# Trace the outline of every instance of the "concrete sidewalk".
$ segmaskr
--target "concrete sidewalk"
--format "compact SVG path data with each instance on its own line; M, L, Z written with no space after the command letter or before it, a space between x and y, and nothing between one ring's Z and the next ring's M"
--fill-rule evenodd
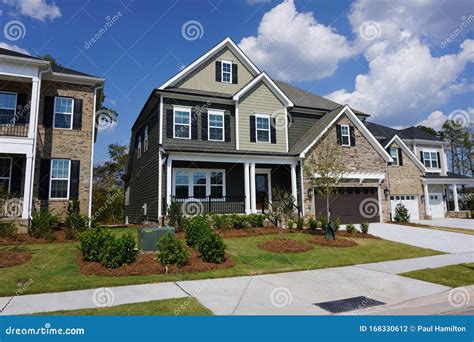
M437 267L473 261L474 253L463 253L452 255L444 255L324 269L263 275L216 279L123 286L100 289L95 289L0 298L1 315L32 314L30 313L111 306L155 300L186 297L190 295L196 298L216 314L328 314L328 312L317 307L313 303L358 296L366 296L387 303L394 303L448 290L448 287L399 276L394 274L419 269Z
M474 219L466 219L448 218L444 218L442 219L422 220L414 221L414 223L424 224L425 225L437 227L458 228L473 230L474 230Z

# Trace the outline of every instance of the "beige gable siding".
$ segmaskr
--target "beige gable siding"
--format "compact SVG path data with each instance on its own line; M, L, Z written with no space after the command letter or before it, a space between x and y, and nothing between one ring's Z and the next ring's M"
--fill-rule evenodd
M276 96L268 87L265 83L259 82L253 89L249 91L245 97L243 97L239 104L239 136L240 150L268 151L269 152L286 152L286 128L283 123L285 122L285 107ZM256 114L268 114L275 118L276 124L276 144L250 142L250 116Z
M253 79L252 75L248 69L243 65L237 57L230 49L226 47L218 52L205 63L195 70L182 80L177 83L176 87L183 88L201 90L217 92L229 94L233 94L239 91L239 90ZM220 82L216 82L215 77L215 61L228 60L238 65L238 83L236 84Z

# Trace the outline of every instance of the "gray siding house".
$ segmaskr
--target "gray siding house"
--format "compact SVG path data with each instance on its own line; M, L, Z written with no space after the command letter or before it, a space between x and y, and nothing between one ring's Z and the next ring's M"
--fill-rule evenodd
M132 128L125 194L126 217L130 223L159 222L173 201L180 203L185 214L213 212L246 214L270 210L277 190L282 190L291 194L300 213L306 216L317 215L325 210L325 201L318 197L303 174L304 162L314 154L325 140L338 146L347 170L340 182L338 194L331 199L331 213L344 223L353 222L391 220L391 203L389 173L395 166L392 150L385 145L387 137L381 137L367 121L368 115L280 81L274 81L251 61L230 38L226 38L169 80L152 91ZM416 183L429 176L429 170L422 169L419 173L412 173ZM375 207L375 213L366 214L361 208L367 203ZM414 149L408 149L411 158L417 159ZM445 177L440 167L439 177ZM438 147L443 142L435 141ZM424 165L419 160L417 167Z

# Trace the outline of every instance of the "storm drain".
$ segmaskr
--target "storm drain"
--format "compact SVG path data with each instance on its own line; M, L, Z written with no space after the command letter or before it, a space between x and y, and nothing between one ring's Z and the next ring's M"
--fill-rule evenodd
M332 313L338 313L351 311L364 309L370 307L386 304L368 297L363 296L354 297L339 300L317 303L313 304L319 307Z

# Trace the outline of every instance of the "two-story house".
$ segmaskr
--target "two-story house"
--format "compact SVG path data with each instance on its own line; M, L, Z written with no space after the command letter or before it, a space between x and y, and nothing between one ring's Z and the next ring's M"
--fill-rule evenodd
M0 191L4 194L1 213L3 217L18 217L25 222L30 218L33 210L47 209L60 216L65 214L69 201L74 198L79 200L82 213L91 216L93 154L95 135L95 112L98 107L104 80L99 78L53 64L45 60L5 49L0 49Z
M166 82L152 91L132 128L125 197L126 215L130 222L159 221L173 201L180 203L185 214L210 212L247 214L269 209L276 191L290 193L303 214L308 217L325 211L326 203L314 190L303 172L305 161L315 156L318 149L325 142L336 145L346 170L339 183L338 193L330 199L331 216L340 218L342 223L389 220L391 216L390 165L395 161L381 139L371 131L366 123L368 115L282 82L273 80L250 60L231 39L226 38Z

